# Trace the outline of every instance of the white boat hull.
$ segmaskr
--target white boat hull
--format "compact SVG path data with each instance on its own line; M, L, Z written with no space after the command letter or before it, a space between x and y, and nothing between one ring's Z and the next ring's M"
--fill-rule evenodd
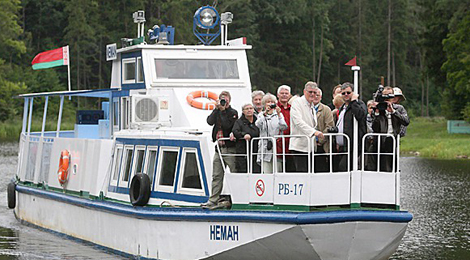
M110 212L107 207L113 207L113 203L99 202L97 206L85 199L43 191L36 195L33 188L17 187L17 205L14 213L21 220L43 228L96 244L123 254L155 259L359 259L388 259L396 249L406 230L407 222L357 221L311 224L269 223L224 220L215 218L204 219L204 214L210 215L219 213L212 211L201 211L199 218L192 221L183 220L180 212L175 212L173 220L168 216L163 219L148 214L145 208L136 208L123 205L117 212ZM61 196L60 201L53 196ZM46 194L52 194L51 198Z

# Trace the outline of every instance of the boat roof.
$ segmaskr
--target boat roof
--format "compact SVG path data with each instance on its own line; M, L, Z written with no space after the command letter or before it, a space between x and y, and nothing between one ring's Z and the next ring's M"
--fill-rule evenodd
M110 88L106 89L101 89L83 90L61 91L49 92L31 93L18 95L18 97L23 98L41 97L50 96L75 96L88 97L105 98L109 98L112 91L113 92L120 91L120 89L118 88Z
M149 44L137 44L139 45L128 46L130 47L121 48L116 51L119 53L124 52L141 49L171 49L175 50L180 49L205 50L243 50L250 49L253 47L250 45L235 45L231 46L217 45L182 45L184 44L176 45L171 45Z

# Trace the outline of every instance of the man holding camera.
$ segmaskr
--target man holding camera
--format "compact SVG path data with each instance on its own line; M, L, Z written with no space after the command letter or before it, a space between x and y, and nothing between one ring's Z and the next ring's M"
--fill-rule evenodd
M379 90L375 95L375 101L373 107L374 111L372 114L372 128L375 133L386 133L392 135L396 138L400 133L403 126L405 127L409 125L409 119L403 106L393 103L392 100L394 97L394 90L390 87L385 87L381 92L379 87ZM381 153L393 153L393 140L390 136L385 138L381 138ZM385 171L392 172L392 157L390 154L385 156L380 156L381 164L381 171Z
M350 165L352 169L353 157L353 152L351 148L355 138L357 137L359 141L358 154L360 154L362 145L361 144L363 137L367 131L366 122L367 109L365 104L362 100L358 99L358 94L353 92L353 84L349 82L344 82L341 87L341 94L345 102L339 110L339 116L336 125L338 129L338 133L344 133L349 137L350 143L347 143L347 139L342 136L336 136L336 148L337 152L344 152L349 151L350 155ZM347 171L347 157L342 155L340 156L336 156L334 160L334 164L336 167L335 171ZM355 135L353 127L354 123L354 119L356 119L358 123L358 135Z
M210 125L213 126L212 135L213 142L218 142L221 154L236 154L235 143L233 140L218 140L222 138L234 138L230 136L234 124L238 117L237 111L230 106L231 97L229 91L222 91L219 96L216 107L208 117L206 122ZM217 148L213 160L212 187L212 192L208 202L203 205L203 207L211 208L215 208L219 201L220 194L222 190L223 186L224 173L225 169L223 168ZM233 171L235 170L235 156L223 156L224 163Z
M304 135L313 138L318 138L319 142L324 140L323 132L317 129L318 124L317 113L315 108L314 101L317 96L319 89L316 83L310 81L305 84L303 96L294 100L291 105L291 116L290 121L291 131L291 135ZM308 140L301 137L291 137L290 140L289 148L292 152L294 156L294 161L297 172L308 172Z

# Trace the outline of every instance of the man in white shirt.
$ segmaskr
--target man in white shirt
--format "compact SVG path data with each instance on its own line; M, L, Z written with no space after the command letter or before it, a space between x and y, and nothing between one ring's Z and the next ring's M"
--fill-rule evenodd
M319 89L317 83L309 81L305 84L303 96L294 100L291 106L291 115L290 119L291 135L304 135L312 138L316 137L322 141L324 137L322 132L316 129L318 123L314 104L314 100ZM292 137L290 140L289 149L294 155L294 160L297 172L308 172L308 155L309 151L308 146L309 141L307 138L297 137Z

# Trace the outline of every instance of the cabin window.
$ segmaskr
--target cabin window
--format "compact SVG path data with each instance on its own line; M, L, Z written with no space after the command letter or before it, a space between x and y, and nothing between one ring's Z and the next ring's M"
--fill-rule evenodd
M183 171L182 188L201 189L202 189L200 178L200 174L198 162L197 157L197 155L195 151L189 151L185 153L185 159Z
M112 180L117 182L119 173L120 166L122 153L122 147L117 147L115 153L114 170Z
M155 59L155 62L157 79L239 79L238 67L236 59L160 59Z
M126 147L125 149L124 158L123 160L124 164L122 168L122 179L120 179L124 182L128 182L129 180L130 173L133 156L133 151L134 153L133 147Z
M153 179L155 171L156 161L157 152L156 148L149 148L147 155L146 164L145 170L146 169L145 173L149 176L151 184L153 183Z
M167 149L169 150L163 150L162 155L160 162L162 162L161 164L159 181L159 185L168 186L173 186L176 172L176 168L178 156L178 150L171 150Z
M121 112L122 111L121 129L127 129L129 128L130 112L130 101L129 97L124 97L123 96L121 104L122 106Z
M126 84L132 84L136 82L136 62L135 58L132 58L128 59L124 59L122 60L123 68L123 83Z
M118 131L119 129L119 98L113 98L113 126L115 131Z
M137 59L137 83L142 83L144 82L143 73L143 68L142 59L143 58L139 57Z
M135 165L135 170L133 171L135 174L140 173L142 173L143 164L144 160L145 148L146 147L136 148Z

